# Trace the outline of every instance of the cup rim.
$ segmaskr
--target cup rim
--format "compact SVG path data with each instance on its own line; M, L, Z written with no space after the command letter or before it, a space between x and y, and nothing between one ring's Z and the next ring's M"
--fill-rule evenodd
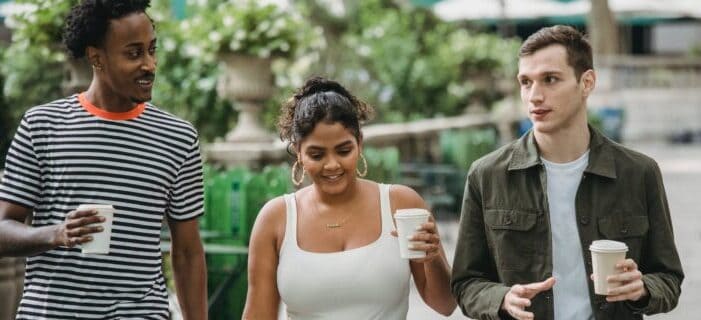
M110 210L114 210L114 209L113 205L103 204L81 204L75 209L78 210L88 210L92 209L99 210L103 210L107 209Z
M607 253L611 253L628 252L628 246L623 242L611 240L596 240L591 243L589 249L593 252Z
M419 217L429 216L430 214L428 210L421 208L405 208L403 209L397 209L394 215L395 219Z

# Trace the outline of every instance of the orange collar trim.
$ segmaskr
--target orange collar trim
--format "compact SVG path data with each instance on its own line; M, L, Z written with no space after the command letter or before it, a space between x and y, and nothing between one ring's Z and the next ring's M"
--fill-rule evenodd
M79 102L84 109L95 116L106 119L111 120L128 120L133 119L137 117L142 114L145 109L145 103L141 103L137 105L132 109L128 111L124 112L110 112L95 106L85 97L85 92L79 94L78 98Z

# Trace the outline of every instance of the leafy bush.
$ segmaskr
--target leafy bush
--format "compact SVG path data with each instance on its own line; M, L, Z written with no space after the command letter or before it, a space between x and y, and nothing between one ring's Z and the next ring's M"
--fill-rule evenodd
M343 1L345 9L333 14L320 0L301 0L313 22L324 27L328 42L335 44L328 47L321 59L326 64L318 64L314 72L327 75L349 85L356 94L378 107L378 121L396 122L442 115L455 115L463 112L468 105L475 104L489 107L504 96L510 88L503 86L504 79L514 80L519 42L512 39L502 39L496 35L473 33L456 24L440 21L430 10L398 4L392 0Z
M189 18L182 22L182 26L188 37L193 41L193 45L201 49L203 54L222 52L233 52L266 58L271 56L286 57L293 57L300 50L307 50L311 47L318 45L313 33L301 15L294 10L284 10L277 5L256 0L233 0L212 4L211 2L193 6L189 8L192 13Z

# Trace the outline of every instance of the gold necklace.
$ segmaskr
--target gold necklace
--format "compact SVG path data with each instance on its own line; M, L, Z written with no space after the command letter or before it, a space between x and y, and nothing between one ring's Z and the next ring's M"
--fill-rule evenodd
M342 227L350 217L350 213L348 213L340 221L333 223L326 223L326 228L329 229L333 229ZM314 211L315 209L317 217L318 216L322 216L318 208L317 202L313 201Z

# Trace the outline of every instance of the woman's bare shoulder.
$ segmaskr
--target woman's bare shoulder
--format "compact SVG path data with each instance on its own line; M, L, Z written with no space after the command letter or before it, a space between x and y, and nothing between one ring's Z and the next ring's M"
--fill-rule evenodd
M256 219L253 229L253 234L259 234L267 238L271 237L277 239L285 234L284 233L286 222L286 204L284 196L278 196L268 201L260 210Z
M426 205L422 197L413 189L407 186L398 184L393 184L390 188L390 198L392 210L393 213L396 209L411 208L426 208Z

